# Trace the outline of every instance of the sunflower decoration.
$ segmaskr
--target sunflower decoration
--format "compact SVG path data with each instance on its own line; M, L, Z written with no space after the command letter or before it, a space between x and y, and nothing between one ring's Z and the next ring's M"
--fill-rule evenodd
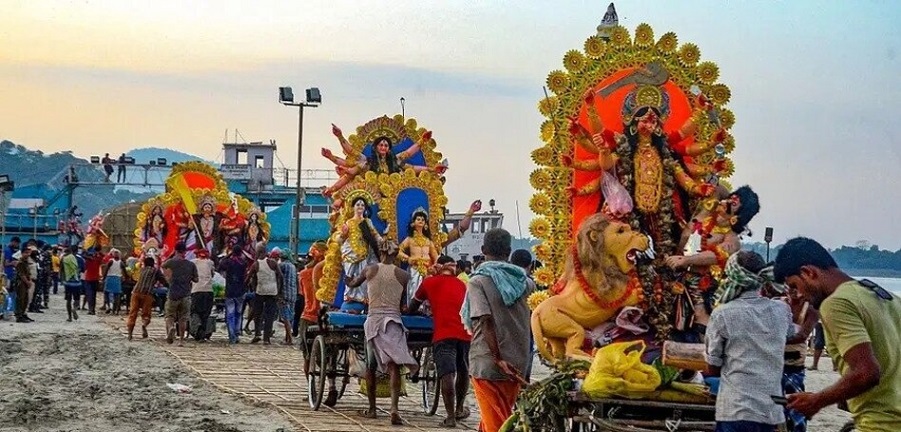
M685 66L693 66L697 64L700 59L700 51L696 44L690 43L685 43L679 50L679 58L681 63Z
M672 32L666 32L659 40L656 46L659 51L664 54L669 54L674 53L678 45L678 40L676 34Z
M635 45L642 47L647 47L651 46L654 42L653 30L649 24L643 23L636 28L635 39Z
M588 57L595 59L602 58L606 50L606 43L603 39L596 35L590 37L585 41L584 46L584 50Z
M726 137L726 138L722 143L724 147L727 154L728 154L733 152L735 148L735 140L733 136L730 135ZM725 126L725 122L723 126L724 128Z
M553 251L549 243L542 243L535 246L533 250L535 254L535 259L541 262L548 262L551 260Z
M729 88L723 84L716 84L710 87L709 95L712 102L717 105L721 105L726 104L730 100L731 96L731 92Z
M542 302L550 297L550 295L547 290L538 290L529 295L527 299L527 303L530 310L536 309Z
M553 139L556 132L556 126L551 120L547 120L542 123L540 130L540 136L541 140L545 142L549 142Z
M555 165L555 156L553 151L549 146L544 146L533 151L531 155L533 160L537 165L544 166Z
M558 109L559 105L559 101L556 96L550 96L541 99L538 105L539 111L544 115L549 117Z
M556 281L556 277L553 270L546 266L540 268L535 271L532 275L537 285L544 287L549 287L553 285Z
M625 28L621 26L617 26L612 29L610 35L610 42L614 47L619 48L624 48L631 45L631 39L629 31Z
M551 185L552 178L550 172L545 168L540 168L535 170L531 173L529 178L531 186L535 189L540 190L549 189Z
M550 72L547 78L546 83L549 89L556 94L560 94L566 92L568 89L570 82L568 75L565 72L558 70Z
M701 63L697 67L697 74L700 81L705 84L710 84L715 83L719 76L719 69L717 65L712 62L706 61Z
M551 207L551 202L547 195L540 193L536 193L530 200L530 209L535 213L540 215L544 215L548 214Z
M732 128L735 122L735 118L734 114L731 110L724 108L720 108L719 113L720 121L723 128L728 129ZM733 144L734 146L734 139Z
M579 51L574 49L567 52L564 56L564 65L570 73L576 73L580 72L585 68L586 62L585 56Z
M547 219L539 217L540 218L535 218L530 222L529 229L530 233L534 236L540 239L548 238L547 237L551 229L551 225Z

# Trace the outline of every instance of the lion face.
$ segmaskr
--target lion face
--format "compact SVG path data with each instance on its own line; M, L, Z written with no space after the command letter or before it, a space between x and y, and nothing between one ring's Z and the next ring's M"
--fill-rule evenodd
M619 222L610 222L603 231L604 243L605 247L603 252L619 269L622 273L628 273L634 269L637 257L639 253L643 252L649 248L649 242L648 237L639 232L633 231L630 225Z
M627 224L610 220L601 214L595 214L586 219L581 226L577 241L580 261L584 269L589 271L606 272L614 268L624 275L630 272L635 268L636 260L639 254L649 249L650 245L648 237L634 230Z

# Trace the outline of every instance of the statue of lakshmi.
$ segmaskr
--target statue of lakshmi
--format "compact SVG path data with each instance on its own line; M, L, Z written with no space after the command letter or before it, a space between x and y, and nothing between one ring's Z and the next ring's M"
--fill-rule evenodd
M329 197L353 180L357 175L369 171L379 174L383 173L388 174L401 172L408 165L404 162L418 152L423 145L430 140L432 135L431 131L427 131L422 134L419 141L403 151L396 153L389 137L385 136L378 137L373 141L371 155L360 154L354 159L356 152L352 145L348 142L340 128L333 124L332 131L338 140L346 157L342 158L335 155L327 148L322 148L322 155L336 165L336 170L341 177L337 182L323 191L324 196ZM441 164L431 168L427 166L413 165L408 166L417 172L430 171L442 174L447 170L446 164Z
M378 262L379 245L383 240L373 225L371 219L370 204L364 196L356 196L349 201L351 216L344 222L338 235L338 240L341 245L341 254L345 278L353 279L360 275L365 267ZM352 310L362 310L362 305L366 303L367 290L365 282L357 288L346 288L344 297L345 309Z
M430 268L436 263L439 253L430 231L427 211L421 207L413 212L408 228L407 236L400 245L397 257L402 262L408 263L411 277L407 287L407 300L412 299L424 279L428 274Z

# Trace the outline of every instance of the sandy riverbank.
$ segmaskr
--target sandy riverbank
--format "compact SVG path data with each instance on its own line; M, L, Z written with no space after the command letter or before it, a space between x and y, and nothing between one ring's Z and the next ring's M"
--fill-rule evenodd
M107 432L151 431L182 432L245 432L295 430L289 422L268 406L256 406L202 382L153 342L139 340L129 343L115 330L93 317L86 316L74 323L65 322L64 312L57 308L33 317L38 321L28 324L15 324L8 320L0 322L0 431L36 431ZM830 406L809 422L811 432L838 431L850 418L849 414ZM819 391L838 380L828 356L821 360L819 371L807 371L807 391ZM167 387L167 383L183 384L193 388L190 394L178 393ZM536 379L545 372L539 364L536 368Z
M254 406L236 397L224 393L197 379L159 348L147 341L128 342L118 333L92 316L86 316L74 323L66 323L64 313L58 307L43 314L33 314L34 323L17 324L7 320L0 323L0 431L126 432L137 431L182 432L232 432L293 431L291 424L272 409ZM167 387L167 383L177 383L191 387L191 393L178 393ZM61 306L62 301L54 296L55 304Z
M852 419L849 413L840 410L834 406L825 409L815 416L809 423L808 431L813 432L828 432L837 431L845 424ZM805 382L807 391L814 392L819 391L835 383L841 376L832 370L833 366L830 358L823 356L820 361L819 370L806 372L806 377ZM808 367L812 362L812 357L808 357L807 361Z

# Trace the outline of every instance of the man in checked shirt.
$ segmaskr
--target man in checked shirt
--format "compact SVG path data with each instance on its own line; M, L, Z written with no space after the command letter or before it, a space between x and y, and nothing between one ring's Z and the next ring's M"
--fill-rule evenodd
M140 271L137 282L132 292L131 301L129 308L129 313L127 321L128 339L132 341L132 336L139 312L140 311L142 318L142 338L148 338L147 327L150 323L155 301L153 294L153 289L158 285L168 285L161 271L155 265L154 257L146 257L143 261L143 266Z
M760 254L748 251L739 251L728 259L724 272L727 278L716 294L719 305L713 310L706 332L706 348L708 371L711 375L721 377L716 403L716 432L772 432L785 422L783 408L775 403L771 396L782 396L781 373L784 366L784 352L787 339L796 333L790 308L786 303L761 297L761 287L774 282L772 267L768 267Z

